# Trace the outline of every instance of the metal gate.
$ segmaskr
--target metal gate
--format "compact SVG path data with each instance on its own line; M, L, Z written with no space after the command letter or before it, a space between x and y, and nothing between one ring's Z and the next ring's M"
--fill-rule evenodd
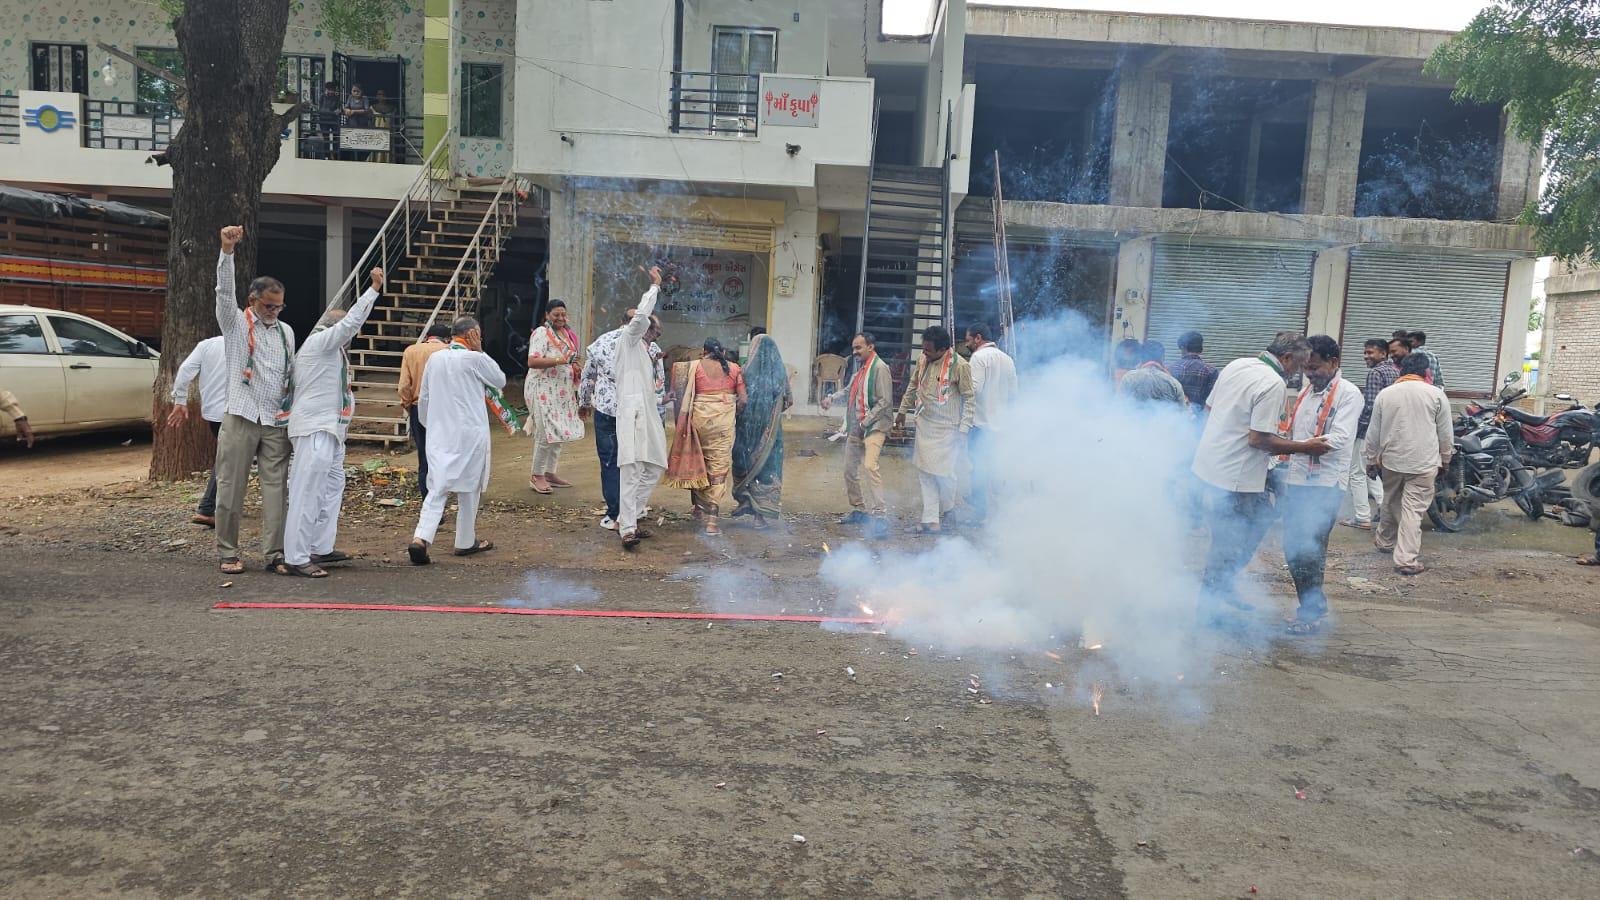
M1204 358L1220 368L1235 359L1256 354L1265 349L1278 331L1302 331L1306 328L1315 252L1305 249L1200 242L1162 243L1155 244L1146 336L1166 345L1169 360L1176 357L1177 338L1191 329L1204 335Z
M1359 348L1367 338L1388 338L1395 329L1420 330L1428 333L1427 347L1438 355L1447 391L1486 396L1494 391L1504 319L1509 260L1495 256L1388 249L1352 250L1342 328L1345 376L1359 384L1366 378Z

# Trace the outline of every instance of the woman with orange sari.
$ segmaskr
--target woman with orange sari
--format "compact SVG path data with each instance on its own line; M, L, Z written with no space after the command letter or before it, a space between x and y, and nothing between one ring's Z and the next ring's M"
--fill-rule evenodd
M738 412L748 400L742 371L738 364L729 361L727 352L716 338L709 338L703 343L702 359L674 365L674 383L681 386L676 432L669 457L666 483L671 486L690 490L696 517L704 519L706 535L720 535L718 519L729 498L730 478Z

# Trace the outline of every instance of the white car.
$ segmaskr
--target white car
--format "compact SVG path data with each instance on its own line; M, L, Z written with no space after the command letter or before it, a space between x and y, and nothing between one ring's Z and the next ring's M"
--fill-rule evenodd
M15 394L36 435L62 434L110 429L151 426L153 390L159 363L158 355L143 343L86 316L60 310L18 305L0 305L0 388ZM0 413L0 437L13 437L16 429L10 418Z

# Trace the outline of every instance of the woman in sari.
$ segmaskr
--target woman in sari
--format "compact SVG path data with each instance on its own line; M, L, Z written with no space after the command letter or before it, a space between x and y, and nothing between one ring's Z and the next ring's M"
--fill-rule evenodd
M569 488L572 484L555 474L563 444L584 437L584 427L578 413L577 390L580 372L578 336L568 325L567 311L563 300L552 300L547 308L545 321L530 337L524 394L529 414L524 430L534 438L530 483L532 489L538 494L551 494L553 488Z
M690 489L696 517L704 520L707 535L721 535L718 519L727 503L737 416L746 401L746 390L741 366L729 361L727 353L716 338L709 338L704 342L701 360L674 365L674 383L682 385L676 431L670 455L666 480L669 486Z
M733 458L733 496L738 505L732 516L754 515L756 528L764 528L780 516L783 466L783 439L782 416L793 404L788 372L775 342L763 330L753 329L749 355L743 372L748 400L738 416Z

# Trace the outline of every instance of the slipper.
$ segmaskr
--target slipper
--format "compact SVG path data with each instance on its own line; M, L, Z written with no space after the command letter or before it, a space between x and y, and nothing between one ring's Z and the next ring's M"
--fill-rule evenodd
M653 537L653 532L642 527L637 527L634 532L635 536L641 540Z
M543 495L553 494L553 490L549 487L541 488L530 480L530 487L535 493Z
M637 531L631 531L620 536L623 548L630 551L636 548L640 541Z
M420 541L413 541L408 545L407 550L410 560L413 565L421 566L430 564L431 560L428 553L428 545Z
M546 481L552 488L569 488L573 486L572 483L553 475L546 474Z
M1340 520L1340 524L1346 527L1367 531L1372 531L1374 526L1371 522L1363 522L1353 519Z
M276 574L288 576L295 576L313 578L323 578L328 577L328 572L315 564L293 565L280 561L274 565L273 570Z
M311 562L321 565L350 561L354 557L342 551L335 549L326 554L311 554L310 557Z
M1416 576L1426 572L1426 567L1419 563L1407 566L1397 566L1396 571L1400 574L1406 576Z
M222 573L232 575L239 575L244 573L245 567L241 559L235 558L225 559L220 562L220 569Z
M1600 559L1595 556L1581 556L1575 559L1575 563L1580 566L1591 567L1600 566Z
M484 552L493 549L494 545L492 541L483 540L479 540L471 547L463 549L457 549L453 551L453 555L458 556L469 556Z

